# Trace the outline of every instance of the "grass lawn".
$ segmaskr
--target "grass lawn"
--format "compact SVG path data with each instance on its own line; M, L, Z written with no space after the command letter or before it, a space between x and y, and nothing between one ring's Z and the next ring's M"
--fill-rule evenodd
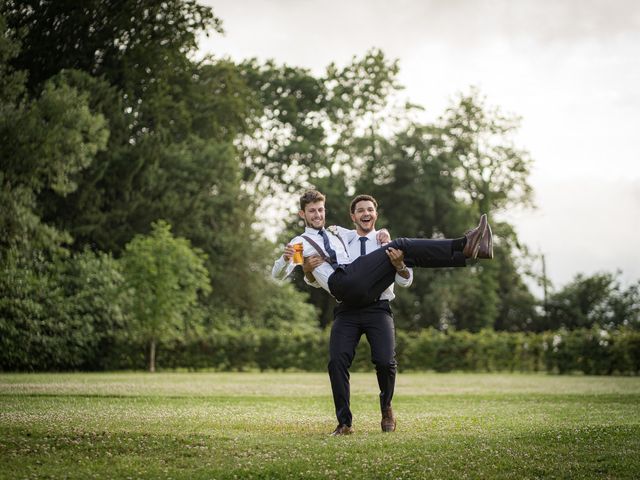
M0 478L445 478L640 478L640 378L529 375L401 373L398 378L394 407L398 420L398 431L387 435L380 431L375 373L352 374L352 406L356 434L346 437L328 437L335 426L328 376L322 373L116 373L110 374L0 374Z

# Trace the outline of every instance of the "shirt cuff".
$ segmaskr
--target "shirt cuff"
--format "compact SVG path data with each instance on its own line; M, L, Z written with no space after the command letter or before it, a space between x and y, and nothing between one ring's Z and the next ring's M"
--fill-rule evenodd
M277 280L282 280L286 278L293 270L295 266L290 262L285 262L281 255L274 263L272 270L272 277Z
M405 278L399 274L397 273L395 277L395 281L398 286L403 288L407 288L408 287L412 284L413 280L413 270L410 268L408 268L409 276L409 278Z
M315 288L320 288L321 286L316 279L313 282L309 281L306 275L303 276L303 277L306 284Z

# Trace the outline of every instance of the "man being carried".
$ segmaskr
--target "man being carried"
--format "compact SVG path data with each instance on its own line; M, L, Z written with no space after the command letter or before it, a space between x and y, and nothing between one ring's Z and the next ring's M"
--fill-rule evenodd
M313 272L313 276L320 286L326 290L339 301L353 307L366 306L377 300L384 291L393 283L397 272L390 259L393 250L401 250L404 255L404 261L408 267L430 268L453 267L465 267L467 259L492 258L492 233L487 221L486 215L482 215L478 226L457 239L436 239L398 238L386 245L384 249L378 249L366 255L352 259L347 249L347 244L344 238L350 231L341 227L330 227L325 230L325 196L315 190L310 190L301 195L299 216L305 220L305 232L291 240L280 257L275 261L272 271L272 276L277 279L284 278L292 272L295 266L291 261L294 253L294 244L302 242L304 258L316 254L320 255L324 260Z

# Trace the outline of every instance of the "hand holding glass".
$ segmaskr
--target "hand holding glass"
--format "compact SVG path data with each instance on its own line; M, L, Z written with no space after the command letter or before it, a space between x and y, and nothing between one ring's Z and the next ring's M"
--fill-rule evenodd
M293 260L293 264L300 265L302 265L304 261L303 256L303 244L301 243L295 243L297 244L293 244L294 251Z

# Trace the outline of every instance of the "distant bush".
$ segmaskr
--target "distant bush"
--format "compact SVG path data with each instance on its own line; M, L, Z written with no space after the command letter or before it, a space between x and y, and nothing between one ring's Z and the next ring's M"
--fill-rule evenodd
M569 331L545 332L543 338L545 369L552 372L563 373L578 371L588 374L602 375L615 374L640 374L640 332L636 330L614 330L610 331L594 328Z
M116 342L116 336L124 321L123 306L127 300L121 288L122 278L114 260L107 254L91 252L87 250L64 259L48 258L40 254L30 256L10 255L0 265L0 370L19 370L23 371L84 369L89 370L99 370L105 367L103 353L109 351Z
M598 329L536 333L513 333L484 330L477 333L451 331L446 333L431 329L426 329L418 333L396 332L397 356L400 370L433 370L439 372L461 371L476 372L533 372L566 373L581 372L585 374L606 375L616 374L635 375L640 374L640 332L633 330L602 331ZM213 369L223 371L262 370L286 370L325 371L328 359L329 330L289 329L278 330L268 329L245 328L233 330L229 329L209 333L205 336L188 340L177 340L159 345L158 362L164 368ZM139 354L139 345L120 345L109 354L111 369L144 369L146 360ZM352 367L352 371L365 371L373 369L368 342L362 337Z

